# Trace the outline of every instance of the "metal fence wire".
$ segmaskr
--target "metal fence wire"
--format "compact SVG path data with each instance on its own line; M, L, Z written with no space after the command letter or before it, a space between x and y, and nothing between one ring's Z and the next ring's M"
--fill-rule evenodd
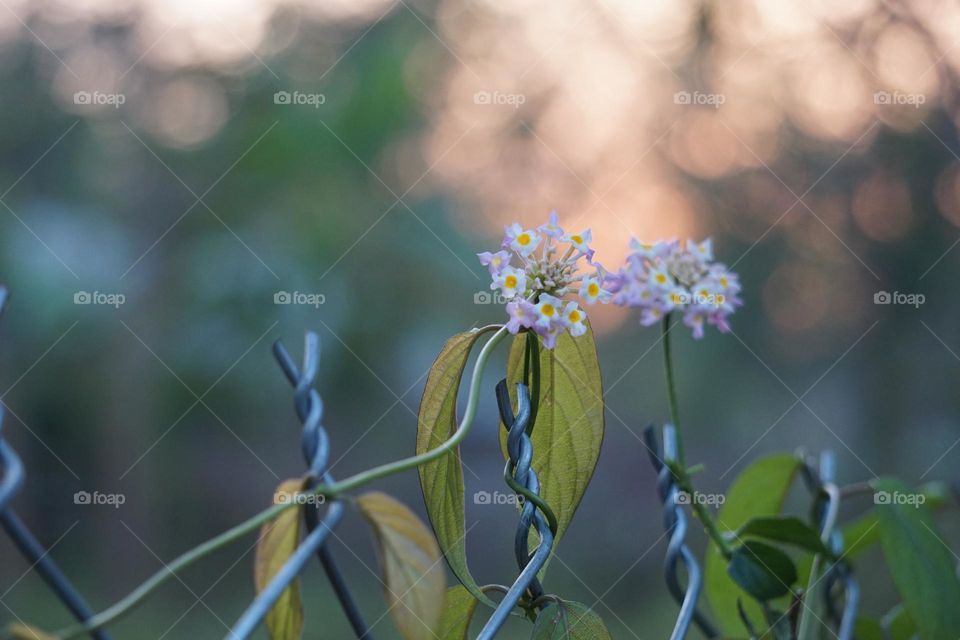
M662 429L663 446L659 445L653 425L645 429L644 438L651 463L657 473L658 494L663 505L663 528L670 535L664 565L664 577L669 591L680 606L680 612L670 640L680 640L686 637L691 624L695 624L704 636L711 639L720 637L720 633L703 613L696 608L703 586L703 573L695 557L685 542L688 526L687 514L677 500L680 491L669 465L677 461L678 437L674 426L667 424ZM849 564L843 560L844 540L841 532L833 527L840 502L840 490L834 482L836 474L836 459L832 451L824 451L818 459L804 458L801 474L807 487L814 496L813 512L821 533L829 526L830 532L827 544L834 558L823 573L821 591L829 620L837 627L836 640L852 640L859 601L860 589ZM682 562L688 580L686 590L681 586L678 570ZM842 585L842 594L834 587Z
M529 610L550 602L537 576L552 551L557 525L550 507L540 497L540 481L532 466L533 446L530 437L531 407L530 392L525 384L517 384L517 413L513 412L506 379L497 384L496 395L500 418L508 433L505 481L523 500L513 545L519 573L511 587L490 586L505 594L476 639L492 640L519 605ZM719 632L696 607L704 583L701 568L685 541L689 517L677 500L679 489L668 465L677 459L678 436L671 424L663 427L663 446L659 445L652 426L643 434L657 475L657 489L663 505L663 525L670 535L664 566L666 586L681 607L671 640L685 639L692 623L708 638L718 638ZM333 498L326 505L325 513L315 501L303 506L306 534L293 554L246 609L227 636L227 640L247 640L311 558L316 555L358 640L374 639L335 562L329 539L344 513L343 501ZM280 340L273 344L273 354L293 389L293 408L302 425L301 446L307 469L304 494L335 480L327 469L330 449L329 437L322 424L323 404L315 385L320 363L320 340L316 333L306 333L303 358L299 368ZM19 519L9 504L24 484L24 468L15 451L3 437L4 406L0 402L0 524L25 559L34 567L53 593L78 621L87 623L94 613L25 524ZM851 640L860 591L848 564L838 559L825 569L822 592L828 616L839 628L838 640ZM814 496L814 513L823 528L834 520L840 497L835 483L835 459L831 452L825 452L817 462L805 461L803 477ZM839 531L832 531L828 543L836 558L842 557L843 539ZM95 640L112 639L103 628L88 631ZM530 530L535 530L540 542L531 554L529 547ZM0 285L0 316L8 299L7 289ZM682 563L686 574L686 588L682 587L678 572ZM839 603L838 584L842 586L843 607Z

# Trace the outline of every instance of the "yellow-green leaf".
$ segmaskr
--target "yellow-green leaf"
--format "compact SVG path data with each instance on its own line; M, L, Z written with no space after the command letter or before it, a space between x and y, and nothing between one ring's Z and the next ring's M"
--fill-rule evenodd
M463 585L457 585L447 590L443 612L438 631L438 640L467 640L471 621L479 602Z
M444 606L446 582L439 548L433 535L414 513L401 503L389 496L378 491L361 495L356 502L372 526L376 542L383 578L388 609L405 640L435 640Z
M261 527L260 536L256 549L254 578L256 589L258 593L264 589L297 548L300 536L300 510L295 507L282 512L275 520L266 523ZM299 580L294 580L281 596L266 617L265 623L271 640L293 640L301 638L303 627L303 612L299 584ZM288 501L290 497L303 489L303 479L293 479L282 482L274 494L274 502Z
M591 609L580 603L567 601L563 601L558 604L554 603L547 606L538 614L530 640L610 640L610 636L601 618Z
M532 436L533 452L532 467L538 474L541 485L540 495L555 513L559 524L554 546L570 523L595 470L604 434L604 405L601 375L593 332L589 327L585 334L575 338L566 333L559 336L555 349L540 348L540 385L539 404ZM511 397L516 407L516 383L522 382L526 335L518 335L514 340L508 361L507 376ZM507 432L500 426L501 447L506 458ZM535 533L531 538L531 546L537 544Z
M800 465L799 459L789 454L774 454L756 460L739 475L727 492L725 502L717 516L718 524L721 530L736 531L753 518L775 516L779 513L786 494ZM742 636L745 630L737 608L738 599L742 601L744 609L751 620L763 620L763 612L753 599L732 580L727 571L727 562L712 541L707 551L705 567L705 592L718 625L725 634L735 637Z
M465 540L466 536L463 474L459 446L446 455L419 467L420 482L429 518L444 555L455 576L475 596L492 606L496 606L480 589L469 570L466 557ZM463 372L472 348L483 332L475 330L455 335L446 342L430 371L419 408L416 453L421 454L438 447L451 436L458 426L456 411L457 397Z
M45 632L30 625L15 623L8 626L7 630L7 634L10 640L57 640L57 636Z

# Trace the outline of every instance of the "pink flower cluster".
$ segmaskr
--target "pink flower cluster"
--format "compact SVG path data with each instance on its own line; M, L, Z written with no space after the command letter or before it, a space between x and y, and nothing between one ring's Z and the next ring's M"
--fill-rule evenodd
M631 252L625 264L617 273L608 275L606 281L613 294L613 302L617 305L640 308L640 324L649 326L661 321L665 315L675 311L682 314L684 324L691 328L694 338L702 338L706 324L714 325L723 333L730 331L728 318L742 303L738 296L741 289L738 276L727 269L725 265L713 261L712 241L708 239L700 243L689 240L684 243L677 241L663 241L647 244L632 240L630 246Z
M492 280L491 289L498 290L506 300L506 310L510 318L506 326L514 335L525 329L531 329L541 336L544 347L554 349L558 337L568 330L573 337L586 333L586 315L576 301L564 301L563 296L574 291L588 304L610 301L611 293L602 287L607 273L593 260L594 250L588 245L592 240L590 229L569 235L559 225L558 215L554 211L547 223L535 229L525 229L517 223L507 226L501 250L495 253L487 252L478 254L481 264L488 267ZM578 263L583 257L595 269L593 274L586 276L578 274ZM518 262L517 267L512 264L514 257Z

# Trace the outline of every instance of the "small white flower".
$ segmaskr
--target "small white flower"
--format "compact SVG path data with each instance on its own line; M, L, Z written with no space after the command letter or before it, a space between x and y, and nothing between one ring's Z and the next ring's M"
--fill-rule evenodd
M522 270L507 266L502 268L500 273L495 277L490 289L499 289L505 298L511 299L524 292L526 288L526 275Z
M508 246L519 254L525 257L530 255L537 247L541 240L539 234L533 230L524 230L518 223L514 223L506 228L505 246Z
M603 302L608 302L612 296L610 292L602 288L601 279L598 277L588 277L583 280L578 294L584 299L587 304L594 304L598 301Z
M539 299L536 306L538 316L535 325L542 328L546 329L558 324L562 327L561 315L562 309L562 301L556 297L546 294L542 294Z
M571 301L567 303L562 315L562 321L572 336L576 337L582 335L588 330L584 322L586 316L580 309L576 302Z

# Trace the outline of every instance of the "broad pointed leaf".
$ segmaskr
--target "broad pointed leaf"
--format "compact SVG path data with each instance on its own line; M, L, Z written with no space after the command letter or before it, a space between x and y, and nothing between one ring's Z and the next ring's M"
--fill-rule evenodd
M908 503L901 503L896 500L897 495L913 495L917 493L898 481L890 479L874 481L874 488L879 492L884 492L894 498L876 506L879 524L882 550L894 582L903 600L905 607L921 638L955 638L960 628L960 581L955 573L956 558L946 542L936 531L927 509Z
M284 511L275 519L262 525L255 555L255 567L254 576L257 593L262 591L295 551L299 543L300 533L301 512L299 508L291 508ZM299 580L294 580L281 596L266 617L265 623L271 640L293 640L301 638L303 627L303 611L299 584ZM274 503L288 501L290 497L303 489L304 483L302 479L292 479L281 482L274 495Z
M540 392L538 410L531 438L533 446L532 468L537 472L541 485L540 495L555 513L559 524L554 546L569 525L595 470L604 434L604 405L602 381L593 332L589 328L585 334L575 338L566 333L559 336L555 349L540 348ZM522 381L526 335L518 335L514 340L509 357L507 375L511 397L515 403L516 383ZM506 430L500 426L501 447L506 458ZM531 545L537 544L536 535L531 535Z
M380 562L388 609L404 640L435 640L444 606L446 584L441 554L434 536L412 511L394 498L379 492L371 492L357 498L359 508L372 526Z
M718 514L718 525L722 530L735 531L753 518L777 515L800 464L796 457L789 454L775 454L758 459L741 473L727 492L725 502ZM744 609L752 620L764 620L762 610L753 599L734 583L727 573L727 562L716 546L711 542L708 549L705 567L705 591L717 624L724 633L735 638L744 635L744 628L737 611L737 600L742 599Z
M799 518L791 517L764 517L752 519L738 530L737 538L757 537L772 541L793 545L814 553L828 554L829 553L817 532Z
M444 456L419 467L419 477L429 519L446 560L454 574L473 596L493 606L493 601L483 594L468 568L465 543L466 534L463 473L459 447ZM457 397L463 373L471 350L483 331L470 331L455 335L447 341L430 370L419 409L416 453L421 454L438 447L453 434L458 425L456 413Z

